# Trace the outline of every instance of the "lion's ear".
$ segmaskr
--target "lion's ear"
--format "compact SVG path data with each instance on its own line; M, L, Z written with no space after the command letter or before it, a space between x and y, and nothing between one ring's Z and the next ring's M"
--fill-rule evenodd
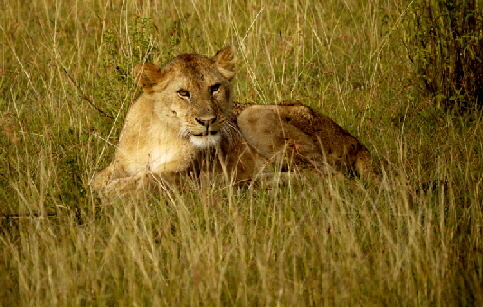
M160 81L162 75L161 72L161 68L149 63L139 64L135 66L134 71L134 76L137 82L145 89L150 89Z
M230 81L232 81L235 75L235 49L231 46L227 46L222 49L218 51L214 57L212 58L221 74Z

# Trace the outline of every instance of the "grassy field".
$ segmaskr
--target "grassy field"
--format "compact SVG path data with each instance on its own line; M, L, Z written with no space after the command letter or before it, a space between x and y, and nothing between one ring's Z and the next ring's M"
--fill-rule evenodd
M0 18L0 306L483 306L482 180L483 124L480 112L459 116L436 109L428 98L418 94L404 44L407 7L396 1L329 0L325 1L199 1L112 1L34 0L29 4L23 1L0 1L2 12ZM87 185L93 174L110 162L124 116L139 92L131 74L134 65L146 61L161 65L179 53L192 52L211 55L228 43L237 47L236 101L272 104L287 99L298 99L329 116L362 141L374 155L375 160L387 160L391 189L368 184L355 179L313 178L289 181L280 187L251 189L230 186L221 180L209 185L131 200L101 203ZM434 186L421 188L425 182L433 182Z

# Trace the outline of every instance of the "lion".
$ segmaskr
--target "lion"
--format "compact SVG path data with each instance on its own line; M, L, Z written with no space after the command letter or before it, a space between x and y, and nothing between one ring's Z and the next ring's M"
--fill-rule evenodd
M195 54L181 54L161 68L151 64L140 64L135 67L134 74L143 91L128 111L112 163L94 175L90 186L96 191L107 193L144 189L157 182L173 184L184 174L199 175L201 171L210 171L227 175L236 182L250 181L259 175L279 171L310 169L326 173L342 173L353 170L362 177L370 172L370 153L360 142L332 120L299 102L291 101L270 105L243 104L233 102L232 82L235 76L235 61L234 48L228 45L211 57Z

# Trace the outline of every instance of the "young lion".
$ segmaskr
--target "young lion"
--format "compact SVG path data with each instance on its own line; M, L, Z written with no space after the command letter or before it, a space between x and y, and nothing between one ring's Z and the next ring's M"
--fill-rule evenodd
M298 102L287 102L276 105L258 105L233 103L231 83L235 75L234 66L234 49L229 46L222 49L212 58L195 54L183 54L176 57L162 68L149 64L140 64L135 67L134 74L143 88L143 92L128 112L113 162L94 176L91 185L94 190L106 193L143 189L157 181L172 183L183 173L198 173L208 160L211 171L227 174L237 181L248 180L266 170L267 162L281 169L310 168L326 172L354 170L364 176L370 172L370 154L362 144L329 118Z

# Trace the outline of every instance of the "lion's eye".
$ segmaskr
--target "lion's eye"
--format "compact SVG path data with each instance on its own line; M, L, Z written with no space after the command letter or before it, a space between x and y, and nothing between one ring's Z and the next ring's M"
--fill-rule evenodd
M211 89L211 93L213 93L217 92L220 88L221 85L220 84L216 84L210 87Z
M181 97L186 98L190 98L190 92L188 91L183 90L179 90L178 93Z

